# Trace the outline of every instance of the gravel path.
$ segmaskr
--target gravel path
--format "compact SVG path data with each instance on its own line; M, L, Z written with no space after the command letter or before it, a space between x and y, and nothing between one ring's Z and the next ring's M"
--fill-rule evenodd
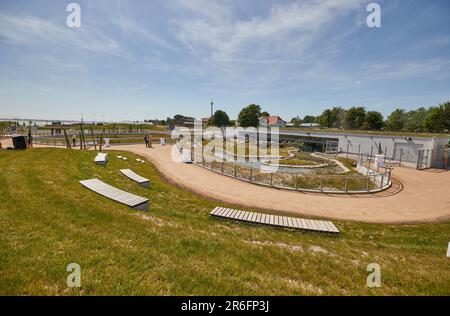
M282 212L297 215L335 219L382 223L404 223L441 221L450 220L450 172L438 170L427 170L423 171L407 168L394 168L393 177L396 181L390 190L376 194L362 195L334 195L330 194L293 192L260 186L233 179L207 170L195 165L175 162L171 159L172 146L147 148L143 145L115 146L109 149L129 151L144 156L154 164L169 181L185 189L215 200L235 205L275 212Z

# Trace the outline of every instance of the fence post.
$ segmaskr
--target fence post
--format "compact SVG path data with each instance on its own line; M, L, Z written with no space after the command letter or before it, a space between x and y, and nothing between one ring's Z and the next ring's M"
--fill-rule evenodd
M237 177L237 166L235 163L234 168L234 177Z
M253 169L251 166L250 171L250 182L252 182Z
M368 167L370 170L371 163L373 152L373 146L372 144L370 154L368 158L369 158L369 162Z
M272 186L273 184L273 174L271 171L270 185Z
M369 191L369 183L370 179L371 178L367 177L366 186L366 191Z
M359 144L358 149L358 158L360 156L361 144Z
M320 179L320 191L323 191L323 177L321 174Z
M403 148L401 148L400 151L399 166L401 166L402 159L403 153Z
M348 160L349 148L349 143L347 143L347 148L346 157Z
M344 188L345 192L348 192L348 178L346 175L345 180Z
M221 168L221 172L223 175L224 171L224 163L222 159Z
M298 174L296 174L295 177L295 188L297 191L298 187Z
M383 187L384 177L383 173L381 176L380 189L384 188Z

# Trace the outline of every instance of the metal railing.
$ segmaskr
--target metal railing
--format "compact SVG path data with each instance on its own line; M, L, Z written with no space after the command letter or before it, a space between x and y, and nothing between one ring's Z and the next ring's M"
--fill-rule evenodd
M278 171L274 172L270 172L257 168L246 167L234 162L226 161L213 161L205 160L203 156L194 157L192 153L191 158L192 162L199 166L217 173L254 184L267 186L284 189L307 192L338 193L347 194L354 193L373 193L382 191L388 189L391 185L391 170L386 168L383 172L376 172L363 166L358 164L357 171L363 174L334 174L298 173Z

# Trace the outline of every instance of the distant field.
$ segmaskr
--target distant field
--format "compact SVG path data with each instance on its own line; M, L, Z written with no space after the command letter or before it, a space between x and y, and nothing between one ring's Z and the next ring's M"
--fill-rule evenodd
M339 237L238 223L210 218L208 214L216 205L227 206L184 191L164 181L153 166L149 163L142 164L135 161L138 156L124 152L116 153L128 157L128 161L118 160L112 155L110 162L106 168L93 164L95 152L59 149L36 149L19 152L0 150L0 295L280 295L419 295L450 295L449 259L444 256L449 238L450 222L408 225L386 225L333 221L342 232ZM83 188L77 181L95 177L117 187L150 198L150 212L133 211ZM69 289L66 285L67 265L73 262L80 264L82 271L82 289ZM369 289L366 285L367 265L374 262L381 265L382 287ZM144 189L118 173L120 168L130 168L151 180L152 189Z
M306 132L329 133L334 133L357 134L381 135L392 136L402 136L425 137L449 137L450 139L450 134L440 133L425 133L417 132L395 131L379 131L357 130L348 130L328 128L326 129L302 128L283 128L280 130L287 131L301 131Z
M145 133L141 134L122 134L118 135L106 134L103 135L103 139L108 138L110 139L110 145L119 144L135 144L144 143L144 139ZM41 144L65 146L66 140L64 136L57 135L59 136L47 137L35 137L35 143ZM160 138L165 138L168 142L170 139L170 135L162 134L152 134L152 143L159 143ZM85 134L85 141L87 145L93 143L93 139L91 134ZM79 134L75 134L76 146L80 146L80 138ZM100 135L96 134L95 139L97 146L100 142ZM72 146L73 144L73 135L69 134L68 137Z
M158 130L162 131L167 129L166 127L161 125L139 124L130 124L119 123L115 124L95 125L90 125L84 124L84 128L90 129L92 127L93 130L98 131L104 130L109 131L115 130L120 131L118 130L125 131L139 131L154 130ZM41 126L38 130L50 130L53 128L59 128L56 126ZM71 129L79 129L78 125L73 126L67 126L64 128Z

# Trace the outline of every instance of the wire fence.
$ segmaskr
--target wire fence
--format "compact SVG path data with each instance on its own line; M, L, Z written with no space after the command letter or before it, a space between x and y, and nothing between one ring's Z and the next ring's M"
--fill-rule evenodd
M197 165L209 170L237 179L255 184L291 190L311 192L336 193L372 193L382 191L391 186L391 170L386 168L381 172L376 172L358 162L357 166L358 174L346 173L348 174L321 174L296 172L270 171L259 168L255 168L243 166L231 161L216 161L212 159L204 159L204 156L200 155L195 156L191 154L191 161ZM181 154L181 149L177 148Z

